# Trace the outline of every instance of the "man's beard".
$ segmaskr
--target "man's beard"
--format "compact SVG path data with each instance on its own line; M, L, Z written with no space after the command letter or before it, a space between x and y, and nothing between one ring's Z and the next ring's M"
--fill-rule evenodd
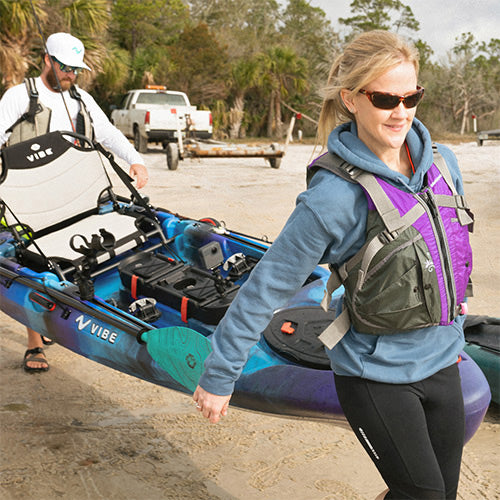
M59 86L53 71L52 70L47 73L47 81L51 87L55 90L59 90ZM68 90L71 86L72 84L72 80L64 77L60 80L60 85L62 90L64 91Z

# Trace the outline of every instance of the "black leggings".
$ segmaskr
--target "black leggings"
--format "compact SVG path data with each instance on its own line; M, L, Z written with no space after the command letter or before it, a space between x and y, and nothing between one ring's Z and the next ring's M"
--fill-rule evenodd
M335 383L341 406L350 425L382 476L390 490L385 499L456 499L465 429L464 408L458 366L454 364L419 382L410 384L393 384L381 383L356 377L335 376Z

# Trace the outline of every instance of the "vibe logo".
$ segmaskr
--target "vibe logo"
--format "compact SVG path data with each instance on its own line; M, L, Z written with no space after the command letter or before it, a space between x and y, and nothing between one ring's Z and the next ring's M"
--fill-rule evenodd
M112 331L92 321L92 319L86 317L82 314L75 319L75 321L78 331L83 331L90 334L103 341L106 341L112 344L114 344L118 338L118 333Z
M32 144L31 149L33 153L26 156L27 160L31 162L33 162L36 160L45 158L54 154L52 148L48 148L44 150L41 150L41 146L37 143L33 143L35 144Z

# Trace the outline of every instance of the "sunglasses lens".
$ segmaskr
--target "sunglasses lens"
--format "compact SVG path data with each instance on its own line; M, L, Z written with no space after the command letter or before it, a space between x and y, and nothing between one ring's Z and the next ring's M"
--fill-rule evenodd
M78 73L78 68L66 65L65 65L61 63L60 66L61 71L65 72L66 73L73 72L76 76Z
M412 108L416 106L417 106L423 95L423 92L420 90L414 94L411 95L406 97L403 101L405 107L408 108Z
M371 101L375 107L386 110L393 109L398 106L401 101L407 109L415 107L420 101L423 95L423 89L419 89L418 91L402 99L399 96L386 93L378 92L371 92L370 97Z
M58 64L61 71L65 73L74 72L75 76L79 73L80 69L81 68L69 66L62 63L57 59L54 57L52 57L53 61L57 63Z
M373 92L371 95L371 100L374 106L381 109L387 109L385 110L392 109L397 107L400 101L398 96L384 93Z

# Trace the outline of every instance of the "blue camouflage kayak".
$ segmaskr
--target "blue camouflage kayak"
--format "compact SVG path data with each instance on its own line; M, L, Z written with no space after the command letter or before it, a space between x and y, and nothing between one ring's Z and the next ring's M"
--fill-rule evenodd
M210 350L210 337L241 286L269 247L269 242L230 230L211 220L193 220L147 203L132 188L130 200L113 193L107 170L119 168L101 147L71 133L55 132L2 150L0 193L7 227L0 237L0 308L3 312L76 353L122 372L188 395L196 385L204 359ZM257 345L251 351L249 359L236 385L231 403L238 407L283 416L333 420L343 419L328 358L317 336L334 315L333 309L326 313L319 307L328 273L319 265L292 300L276 313ZM473 436L483 419L490 401L490 386L476 363L464 352L459 366L465 403L467 440ZM338 300L343 291L339 289L334 297ZM127 177L120 174L127 186Z

